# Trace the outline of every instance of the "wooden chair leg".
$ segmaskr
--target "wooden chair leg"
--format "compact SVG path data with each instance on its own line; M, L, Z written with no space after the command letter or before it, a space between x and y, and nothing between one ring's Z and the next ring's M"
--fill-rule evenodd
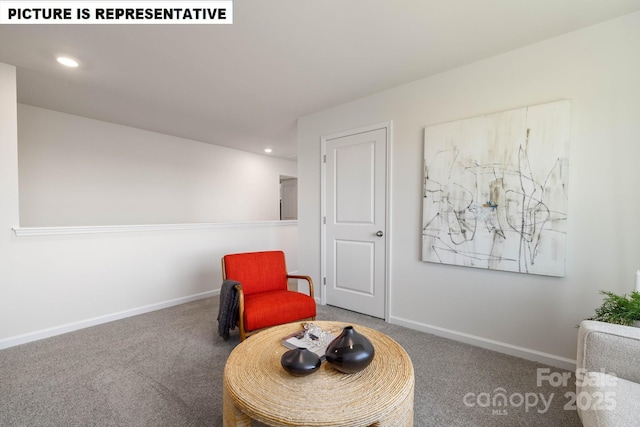
M247 336L246 332L244 328L243 322L240 322L239 328L240 332L240 342L244 341L245 340Z

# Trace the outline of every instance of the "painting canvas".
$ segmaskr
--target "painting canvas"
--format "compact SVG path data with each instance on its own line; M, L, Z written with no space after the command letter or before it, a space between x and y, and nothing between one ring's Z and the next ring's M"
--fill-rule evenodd
M565 276L565 246L568 197L568 158L570 127L570 101L559 101L426 127L424 134L424 179L423 202L422 261L489 269L555 276Z

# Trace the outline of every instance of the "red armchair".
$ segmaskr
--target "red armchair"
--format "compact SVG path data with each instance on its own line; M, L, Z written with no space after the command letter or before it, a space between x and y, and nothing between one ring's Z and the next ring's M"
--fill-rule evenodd
M239 301L239 321L240 336L241 342L252 332L269 327L304 319L315 320L316 312L313 283L309 276L287 274L285 256L282 251L266 251L260 252L229 254L222 257L222 270L223 280L233 280L239 282L237 286ZM288 279L299 279L308 280L310 295L288 290Z

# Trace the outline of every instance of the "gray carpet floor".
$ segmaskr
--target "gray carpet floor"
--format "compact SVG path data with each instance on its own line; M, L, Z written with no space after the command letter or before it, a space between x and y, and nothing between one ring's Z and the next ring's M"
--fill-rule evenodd
M0 426L222 426L222 375L227 356L239 342L237 329L232 332L230 340L224 341L217 334L218 297L202 300L97 326L0 351ZM328 306L318 306L318 320L338 320L374 328L392 337L408 351L415 368L415 426L581 426L576 411L565 407L571 400L566 394L575 391L573 380L565 386L553 387L545 381L540 387L537 383L537 368L549 368L549 373L563 373L558 369L386 323L378 319ZM336 398L340 399L340 391L336 389Z

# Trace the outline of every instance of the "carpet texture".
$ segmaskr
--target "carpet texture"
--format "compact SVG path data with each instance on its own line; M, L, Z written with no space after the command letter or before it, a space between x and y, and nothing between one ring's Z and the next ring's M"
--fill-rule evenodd
M109 323L0 351L0 426L222 426L222 375L227 356L239 342L237 329L231 331L231 340L225 341L217 335L218 298L214 297ZM575 389L573 375L558 369L386 323L378 319L328 306L318 306L318 320L335 320L368 326L389 335L405 348L411 357L415 371L415 426L581 426L576 411L564 406L571 404L570 395ZM556 379L563 373L571 378L565 386L552 386L549 381L538 382L538 368L549 369L546 373Z

